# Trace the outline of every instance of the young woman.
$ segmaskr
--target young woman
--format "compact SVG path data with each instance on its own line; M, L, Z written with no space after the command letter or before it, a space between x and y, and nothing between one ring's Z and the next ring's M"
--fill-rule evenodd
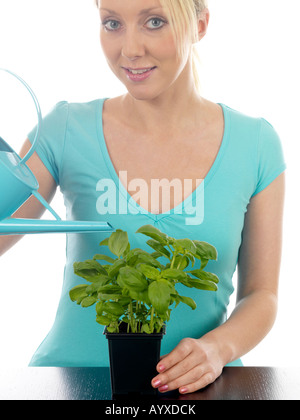
M270 124L262 118L252 118L221 104L212 103L200 96L194 62L194 45L204 37L208 27L209 13L205 0L98 0L101 24L101 45L110 68L127 89L127 93L119 97L98 100L83 104L60 102L44 120L43 133L37 150L28 163L38 179L41 194L50 202L58 185L64 195L68 218L84 220L107 220L116 228L126 230L133 247L145 247L145 240L134 233L140 226L150 223L171 236L203 240L212 244L218 249L218 261L209 263L208 269L220 277L218 293L184 290L183 294L193 297L197 304L195 312L180 306L173 311L162 345L163 356L157 366L158 373L151 383L162 392L177 389L182 393L191 393L215 381L225 365L241 365L239 358L256 346L272 328L276 315L279 272L280 265L285 166L279 138ZM73 262L91 258L99 249L99 242L108 235L102 234L76 235L67 236L67 257L63 288L55 324L31 360L31 366L108 366L107 344L96 323L94 309L83 311L71 302L68 295L69 290L82 281L73 274ZM34 197L15 213L19 217L39 217L44 210ZM237 267L238 271L237 305L229 320L226 315L227 306L233 289L232 278ZM160 196L158 180L168 180L170 184L185 187L170 189L169 201ZM16 242L18 237L0 238L0 248L2 253ZM35 129L23 146L22 155L29 149Z

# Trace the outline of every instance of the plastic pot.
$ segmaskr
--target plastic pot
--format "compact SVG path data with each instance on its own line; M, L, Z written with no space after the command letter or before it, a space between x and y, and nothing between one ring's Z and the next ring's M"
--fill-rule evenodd
M161 341L165 332L165 328L159 333L145 334L147 333L129 333L125 332L115 333L108 333L105 327L104 332L108 340L110 364L110 372L112 392L113 396L118 396L142 395L149 396L157 394L157 390L152 387L151 380L157 375L156 366L160 359Z

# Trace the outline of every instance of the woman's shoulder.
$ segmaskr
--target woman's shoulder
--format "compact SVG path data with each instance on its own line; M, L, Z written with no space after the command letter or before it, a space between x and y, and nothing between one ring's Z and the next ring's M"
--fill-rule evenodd
M54 126L58 124L65 127L65 129L77 122L80 122L82 125L86 120L87 124L91 122L91 118L94 119L94 116L101 112L102 107L104 102L106 98L100 98L85 102L71 102L66 100L62 100L58 102L49 109L44 113L43 121L46 126L50 124L50 125Z
M83 102L77 102L65 100L62 100L58 102L50 109L49 113L53 112L76 111L81 111L83 112L88 109L96 108L104 102L107 98L98 98L96 99L95 99Z
M228 130L229 126L231 130L245 131L247 132L251 131L253 134L259 130L260 125L263 118L257 115L252 115L240 109L239 110L222 102L213 102L205 99L203 103L204 103L208 111L208 115L215 117L211 119L212 123L215 124L215 121L219 120L222 114L225 124L225 126ZM220 110L222 111L220 115Z
M239 109L234 108L228 105L223 103L219 103L219 104L222 108L224 113L226 113L235 123L246 124L255 124L259 123L262 119L263 118L259 115L255 115L249 112Z
M70 112L82 112L89 111L93 109L99 109L97 108L103 104L103 102L108 98L97 98L92 100L79 102L71 101L66 101L66 100L58 102L55 106L56 109L63 109L68 108L69 113Z
M235 133L243 134L243 137L248 138L252 140L255 138L259 139L267 137L278 138L278 135L272 123L263 116L251 114L250 112L248 113L242 110L238 110L224 104L219 104L222 106L225 117L230 125L232 135L235 131Z

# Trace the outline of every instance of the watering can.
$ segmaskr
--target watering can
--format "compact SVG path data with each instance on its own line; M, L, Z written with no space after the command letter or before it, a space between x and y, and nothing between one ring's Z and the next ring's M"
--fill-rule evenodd
M34 102L38 118L38 124L34 140L31 148L23 159L0 137L0 235L15 235L39 233L80 233L114 231L113 227L108 222L82 221L63 221L38 192L39 185L37 180L32 172L26 164L26 161L31 157L35 150L40 135L42 119L40 107L37 99L34 93L25 81L11 71L0 68L0 71L5 71L20 81L26 88L29 92ZM43 205L48 210L52 213L56 220L24 219L16 219L11 217L16 210L33 194Z

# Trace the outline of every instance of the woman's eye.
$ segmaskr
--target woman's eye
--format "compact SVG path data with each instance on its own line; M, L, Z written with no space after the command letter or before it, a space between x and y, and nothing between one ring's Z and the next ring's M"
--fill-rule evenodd
M107 20L102 23L102 24L106 30L110 31L114 31L119 29L120 25L120 23L118 21L114 20Z
M160 18L152 18L148 20L146 24L147 28L152 29L159 29L165 25L165 23L167 22Z

